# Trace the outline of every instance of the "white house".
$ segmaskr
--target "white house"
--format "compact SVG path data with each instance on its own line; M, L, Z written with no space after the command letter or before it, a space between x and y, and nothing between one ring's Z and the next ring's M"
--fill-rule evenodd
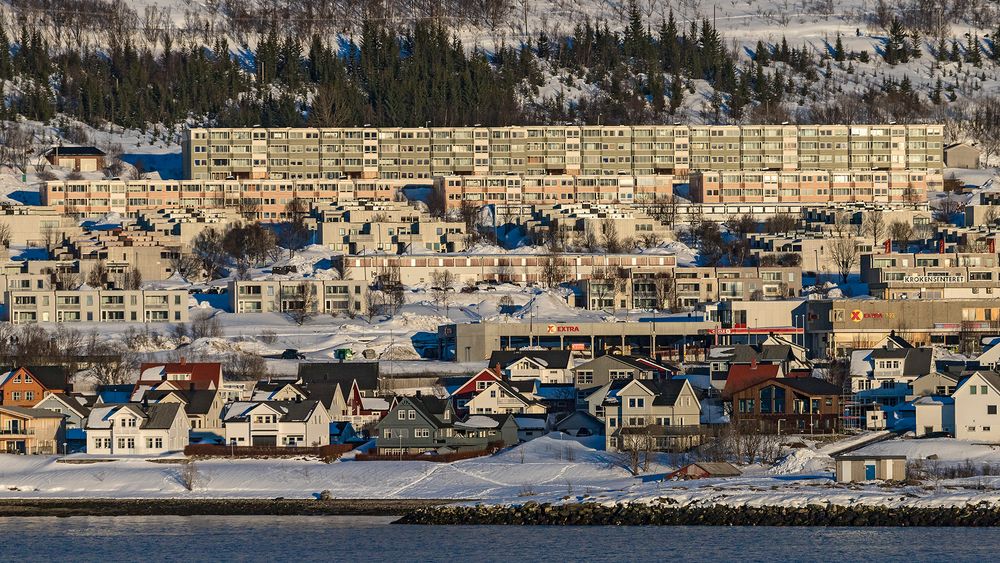
M697 394L688 380L671 380L631 380L617 392L609 394L605 402L605 415L607 446L608 451L616 451L620 443L619 438L623 430L649 429L651 433L663 435L657 437L658 448L673 448L677 442L669 431L673 427L687 427L700 425L701 404Z
M476 393L474 397L467 402L465 407L470 414L545 414L547 410L545 406L529 394L525 395L510 383L502 380L497 380L488 383L484 389Z
M223 424L227 443L240 446L297 447L313 447L329 445L329 427L331 420L328 410L318 401L312 400L286 401L237 402L229 404L223 415Z
M86 423L87 443L86 450L88 454L127 455L154 455L183 450L188 443L190 423L181 403L162 403L145 406L138 404L124 404L95 406L91 411Z
M972 440L980 442L1000 442L1000 416L997 411L1000 406L1000 375L990 372L977 371L961 382L952 397L954 401L955 437L961 440Z
M573 374L571 368L571 352L560 350L521 350L519 351L496 351L492 353L488 368L498 368L504 378L513 381L537 380L545 384L573 384Z

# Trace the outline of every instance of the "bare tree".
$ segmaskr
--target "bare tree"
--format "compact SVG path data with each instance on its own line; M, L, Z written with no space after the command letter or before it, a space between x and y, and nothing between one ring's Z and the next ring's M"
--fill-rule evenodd
M216 279L222 275L222 271L226 264L226 252L223 246L223 235L211 226L202 230L195 238L192 243L191 252L200 262L209 279Z
M267 377L268 373L266 362L264 358L256 354L242 351L227 355L223 367L223 371L228 379L242 381L255 380L259 380Z
M569 265L566 261L560 254L550 252L541 257L542 262L541 278L546 287L553 288L564 282L569 277L570 271Z
M606 252L610 254L616 254L622 252L622 247L617 228L616 220L609 218L604 218L600 225L601 237L601 241Z
M886 229L886 220L883 212L880 208L866 211L864 218L862 229L865 234L872 237L873 241L873 247L877 247L885 235Z
M9 225L5 223L0 223L0 246L5 248L9 248L11 243L12 235L12 231Z
M202 262L196 255L191 252L179 252L171 258L170 263L172 271L179 274L185 279L189 281L197 281L201 279L204 271Z
M888 235L895 245L899 252L906 252L909 246L910 241L913 239L914 233L912 225L906 221L894 221L889 224L888 231Z
M854 237L844 233L843 235L835 236L829 246L832 260L836 266L841 277L841 282L846 284L851 273L858 261L859 257L859 251Z
M764 231L771 234L778 234L792 232L796 230L798 226L798 219L790 213L780 212L773 215L767 218L764 223Z
M142 280L142 274L136 266L118 275L116 286L121 289L130 290L137 290L141 288Z
M109 271L104 260L98 260L89 272L87 276L87 285L96 288L103 288L108 280Z
M305 219L309 212L309 208L305 201L297 197L293 197L286 206L285 211L288 221L283 227L280 232L279 243L288 250L290 258L293 257L295 252L305 246L310 241L310 230L306 224Z
M655 446L655 439L648 429L630 428L621 429L620 436L621 446L619 450L622 454L625 468L633 474L637 475L648 469Z
M241 197L238 202L237 207L237 211L242 218L247 221L255 221L260 219L260 199Z
M439 310L444 306L447 316L447 311L449 303L449 292L454 290L454 285L457 280L456 275L450 270L435 270L431 272L432 294L435 302Z
M304 281L295 286L287 309L285 312L296 324L301 325L307 322L316 314L317 306L316 286Z

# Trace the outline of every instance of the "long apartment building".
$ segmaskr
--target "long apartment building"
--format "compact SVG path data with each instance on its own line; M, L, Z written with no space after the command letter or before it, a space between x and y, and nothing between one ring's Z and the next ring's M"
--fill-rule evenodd
M861 280L868 284L870 295L883 299L1000 299L1000 266L997 253L944 253L932 254L890 253L886 254L870 254L861 256Z
M673 176L634 176L626 175L608 176L578 175L520 176L495 174L486 176L462 176L454 175L434 177L434 188L447 209L460 208L466 201L477 206L490 205L553 205L562 203L627 204L641 204L667 200L673 193Z
M800 202L804 203L847 202L920 203L927 201L927 191L943 189L943 175L939 169L898 169L890 170L853 169L830 171L823 170L777 171L700 171L690 175L690 192L692 201L699 203L725 203Z
M581 280L578 285L584 295L583 306L588 309L660 309L691 310L701 303L723 301L757 301L783 299L798 296L802 288L802 269L797 267L679 267L668 273L644 271L640 269L632 270L624 283L603 279Z
M228 291L232 313L294 313L305 312L311 314L345 314L350 315L361 314L367 307L366 283L355 280L330 280L303 279L299 280L267 280L233 281L229 283Z
M237 210L244 218L268 221L281 221L289 218L288 204L297 199L307 206L317 202L386 201L396 200L400 189L407 182L386 180L118 180L66 180L46 182L40 193L41 201L61 213L72 213L87 216L98 216L113 212L130 217L136 217L141 213L167 208L220 209Z
M188 322L188 298L187 290L106 290L82 289L61 291L49 290L8 290L5 296L6 308L3 320L16 324L24 324L40 322Z
M507 174L518 175L673 175L683 179L692 170L786 170L940 169L943 165L943 131L940 125L890 125L598 126L550 126L391 128L196 128L188 129L182 142L185 179L339 178L428 179L434 176Z
M557 255L521 254L405 255L333 256L334 265L343 269L346 279L364 281L370 283L381 280L398 282L407 285L431 283L435 272L450 271L455 278L455 288L468 282L493 281L521 284L538 283L543 281L543 271L550 260L556 260L565 274L566 281L588 279L596 272L600 274L611 271L641 269L647 272L671 272L676 266L676 258L671 255L619 254L588 254L564 253Z

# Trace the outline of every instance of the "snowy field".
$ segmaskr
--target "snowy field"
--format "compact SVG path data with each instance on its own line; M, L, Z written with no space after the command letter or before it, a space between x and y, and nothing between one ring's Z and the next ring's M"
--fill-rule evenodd
M914 506L946 506L975 502L1000 502L1000 477L971 477L931 480L894 488L876 484L836 484L832 478L832 459L823 452L851 443L850 439L821 447L804 437L801 441L809 446L791 450L775 467L746 466L742 477L663 482L662 477L686 461L680 456L661 454L645 474L635 477L625 470L620 456L588 447L585 443L556 434L543 437L493 456L445 464L427 462L353 461L350 454L330 465L314 460L198 460L194 489L188 492L183 483L179 458L99 460L102 456L70 455L77 463L59 463L55 457L0 455L0 498L312 498L327 489L334 498L401 499L437 498L496 503L547 502L654 503L667 502L683 506L716 504L805 506L811 504ZM897 440L872 445L862 451L905 454L916 460L937 454L939 463L961 465L971 458L976 464L1000 464L1000 449L947 439Z

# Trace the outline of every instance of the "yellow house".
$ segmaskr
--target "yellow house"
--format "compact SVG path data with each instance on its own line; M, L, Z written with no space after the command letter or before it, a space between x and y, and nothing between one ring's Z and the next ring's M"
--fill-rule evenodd
M13 406L0 406L0 452L19 454L58 454L65 440L65 416L50 410Z

